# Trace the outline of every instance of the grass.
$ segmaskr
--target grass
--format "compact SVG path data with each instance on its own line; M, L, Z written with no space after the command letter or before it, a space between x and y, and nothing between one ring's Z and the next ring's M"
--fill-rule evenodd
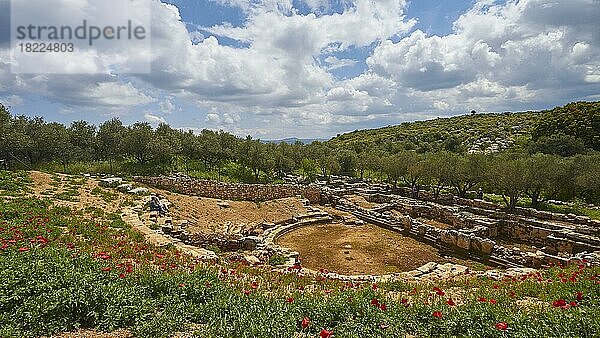
M2 170L0 173L0 193L6 196L18 196L23 194L28 191L27 186L31 183L31 179L26 171L6 171Z
M593 219L600 220L600 209L596 209L590 208L586 203L575 201L573 205L559 205L547 203L540 203L537 209L540 210L567 214L571 213L577 215L589 217ZM505 204L501 195L484 194L484 200L490 202L500 205L505 206ZM531 200L528 198L521 198L517 204L518 207L531 208Z
M108 190L99 187L95 187L91 192L92 195L99 196L106 202L108 203L117 200L119 195Z
M175 247L159 248L146 243L142 235L123 223L115 227L118 215L91 208L80 214L67 207L55 207L50 199L13 198L0 205L0 337L29 337L46 336L79 328L94 328L105 332L126 327L138 337L168 337L178 331L194 331L198 337L318 337L323 328L334 332L334 337L403 337L409 334L419 337L596 337L600 331L600 268L577 264L565 267L552 267L532 274L499 280L472 275L435 283L345 283L320 277L298 276L295 271L271 272L272 267L256 268L237 262L205 263L179 252ZM574 305L563 308L552 306L558 299ZM497 323L506 323L507 331L497 329ZM310 323L304 327L300 324L305 317ZM450 297L456 305L447 304ZM432 315L439 311L441 319ZM22 193L24 186L14 192Z

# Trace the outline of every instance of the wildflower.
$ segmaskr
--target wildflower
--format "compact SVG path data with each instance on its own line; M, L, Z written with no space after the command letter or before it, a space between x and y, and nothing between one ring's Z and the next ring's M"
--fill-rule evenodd
M577 291L576 296L577 301L581 301L583 298L583 294L582 292L578 292Z
M18 252L25 252L29 251L29 248L25 247L22 247L18 249Z
M555 307L559 307L562 308L566 306L567 305L565 300L561 299L557 300L555 300L552 305Z
M293 303L294 301L294 299L290 297L290 298L287 299L287 303Z
M478 301L483 303L487 302L487 299L482 297L480 297L479 296Z
M376 283L372 285L372 289L375 290L379 289L378 288L378 286Z
M496 329L502 331L503 331L507 330L508 326L506 322L499 322L495 324Z
M454 299L450 298L447 300L447 304L450 306L454 306L457 304L452 300Z
M254 281L251 285L252 289L257 289L259 285L258 283Z
M304 329L307 329L305 328L309 327L310 323L310 319L308 317L304 317L301 323L301 327Z
M494 299L490 299L489 301L492 305L496 305L497 303L498 302Z
M125 274L123 273L122 272L119 276L119 278L123 279L124 277L125 279Z
M320 333L320 337L323 338L328 338L332 337L333 333L333 331L329 331L325 329L323 329Z
M443 318L442 312L438 311L434 311L436 312L433 312L433 317L434 317L438 319L442 319L442 316Z
M438 296L444 296L445 294L445 292L440 289L441 288L435 287L434 286L433 291L435 291Z
M370 304L373 306L379 307L380 305L378 300L377 299L373 299Z
M106 267L101 269L103 272L107 272L111 271L111 268L110 267Z
M250 295L251 291L249 290L243 290L243 293L246 295Z
M386 304L381 304L381 306L379 308L383 311L385 312L386 310L387 312L387 308Z

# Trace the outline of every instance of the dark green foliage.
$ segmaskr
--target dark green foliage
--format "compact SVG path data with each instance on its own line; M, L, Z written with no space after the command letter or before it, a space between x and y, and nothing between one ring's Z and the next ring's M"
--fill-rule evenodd
M600 102L576 102L544 112L537 122L532 132L533 141L542 142L542 145L549 143L553 140L559 140L568 141L570 147L578 147L577 141L581 142L585 147L600 151ZM564 136L570 136L576 140L572 140Z

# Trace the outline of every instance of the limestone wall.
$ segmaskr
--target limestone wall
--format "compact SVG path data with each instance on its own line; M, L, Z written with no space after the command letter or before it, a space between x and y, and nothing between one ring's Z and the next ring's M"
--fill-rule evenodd
M135 177L134 181L158 188L185 194L217 199L230 200L263 201L292 197L300 195L307 199L312 203L321 203L321 188L314 186L290 185L243 184L223 183L214 181L193 179L185 176L161 176L159 177Z

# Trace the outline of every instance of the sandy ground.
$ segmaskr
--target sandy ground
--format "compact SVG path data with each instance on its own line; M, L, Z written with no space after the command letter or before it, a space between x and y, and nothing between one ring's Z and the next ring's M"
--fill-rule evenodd
M302 228L287 234L278 240L278 244L292 249L299 252L304 267L317 270L323 268L342 274L381 274L401 272L413 270L429 262L465 264L464 262L454 258L442 257L437 249L426 244L421 243L415 240L373 225L355 226L351 227L340 224L328 224Z
M236 225L243 224L248 228L252 228L264 222L268 222L275 223L289 219L300 214L306 214L307 211L299 198L289 198L271 201L257 203L244 201L225 201L230 207L222 207L218 205L221 200L184 195L178 194L156 189L150 189L154 192L166 197L173 204L169 211L175 219L184 219L189 221L189 226L188 231L193 234L201 231L205 233L213 231L220 228L218 226L229 222Z

